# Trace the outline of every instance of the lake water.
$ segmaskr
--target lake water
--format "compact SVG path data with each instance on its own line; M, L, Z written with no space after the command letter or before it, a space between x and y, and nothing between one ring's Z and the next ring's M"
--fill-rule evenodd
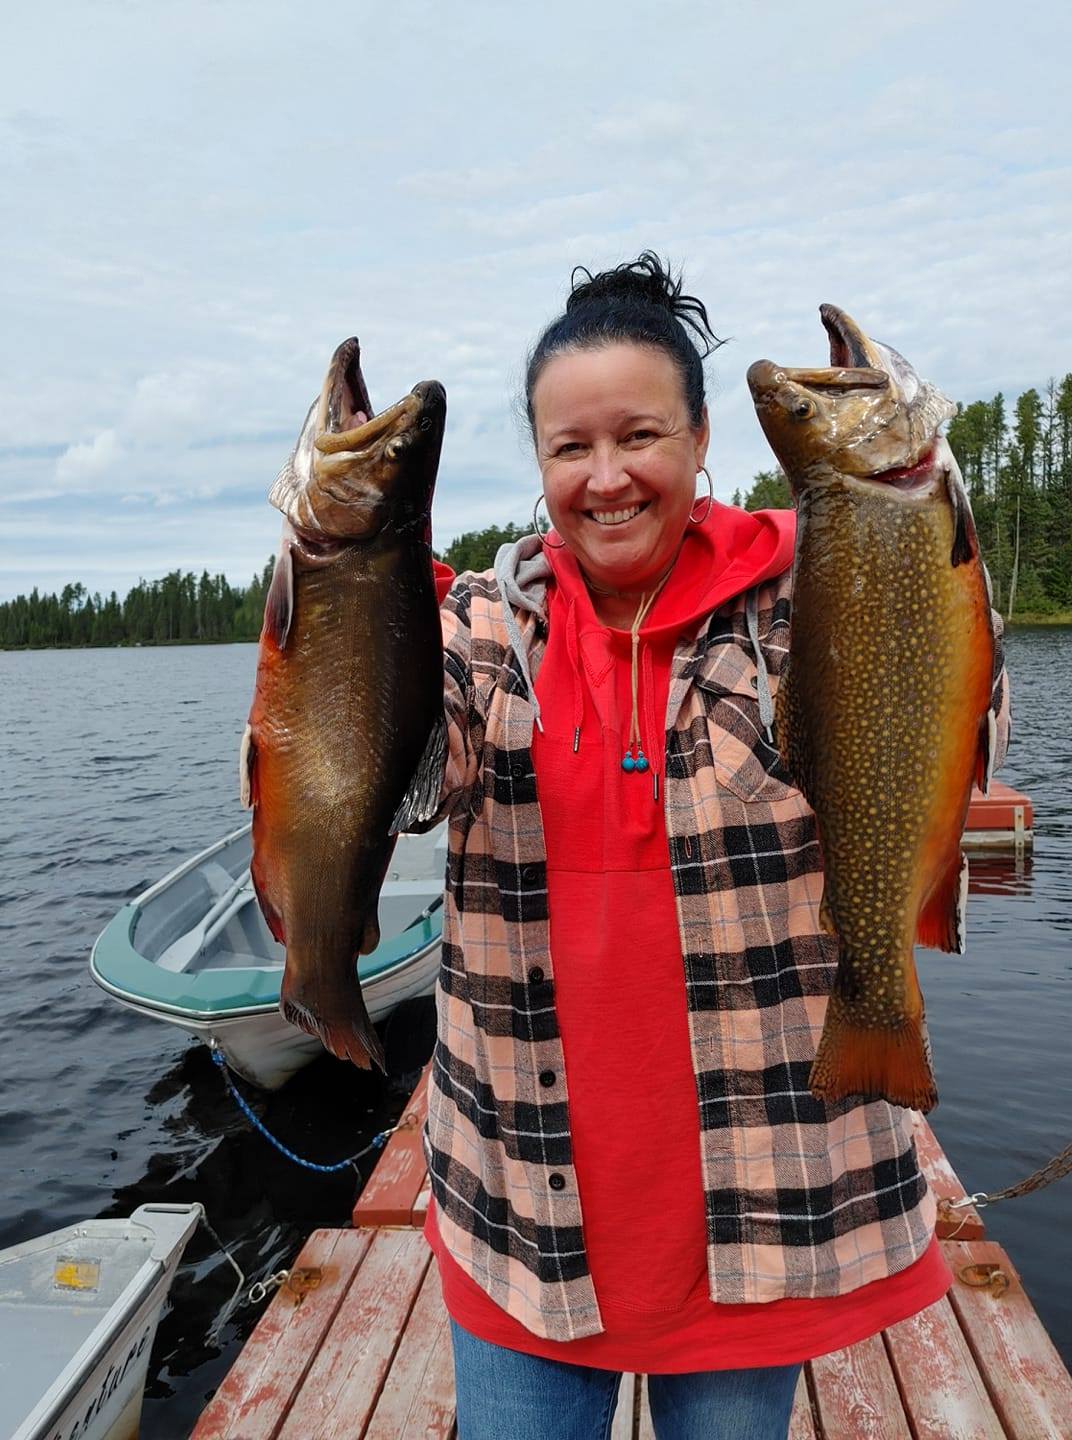
M4 737L3 821L0 825L0 962L7 1025L0 1053L0 1248L87 1216L125 1214L146 1200L199 1201L246 1273L257 1279L289 1263L310 1228L347 1223L356 1177L306 1174L275 1153L237 1113L204 1049L172 1029L125 1012L92 984L86 964L92 941L124 901L242 820L237 801L237 751L255 675L254 645L0 654L0 732ZM966 956L918 953L942 1100L931 1121L968 1191L997 1190L1035 1169L1072 1140L1072 775L1072 631L1042 628L1012 632L1006 646L1013 687L1014 742L1001 778L1031 794L1036 808L1036 852L1018 869L1012 860L976 864ZM184 1440L261 1310L242 1307L212 1333L234 1289L234 1275L203 1231L188 1248L153 1354L143 1424L146 1440ZM401 1112L408 1090L324 1057L265 1104L263 1118L293 1149L321 1161L348 1155ZM988 1233L1008 1250L1066 1363L1072 1367L1071 1178L985 1211Z

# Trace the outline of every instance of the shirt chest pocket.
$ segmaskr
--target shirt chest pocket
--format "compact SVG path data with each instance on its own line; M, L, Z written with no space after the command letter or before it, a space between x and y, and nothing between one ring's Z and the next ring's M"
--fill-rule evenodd
M756 671L750 667L725 680L698 677L695 685L716 783L742 800L771 803L783 799L800 798L800 793L783 764L773 740L769 740L760 718ZM771 690L775 691L777 681L772 679Z

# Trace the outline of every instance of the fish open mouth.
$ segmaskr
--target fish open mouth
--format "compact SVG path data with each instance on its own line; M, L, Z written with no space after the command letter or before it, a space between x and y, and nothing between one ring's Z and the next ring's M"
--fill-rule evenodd
M820 317L830 339L830 366L836 368L871 368L874 358L869 349L866 338L849 316L835 305L825 303L820 306Z

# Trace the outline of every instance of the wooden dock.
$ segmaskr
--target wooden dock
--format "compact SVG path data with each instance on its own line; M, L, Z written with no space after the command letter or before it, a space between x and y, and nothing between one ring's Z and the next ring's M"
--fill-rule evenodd
M295 1262L289 1286L278 1291L235 1364L202 1416L191 1440L453 1440L455 1433L451 1344L436 1266L420 1233L428 1201L428 1184L420 1138L425 1109L427 1071L407 1108L413 1123L393 1136L354 1209L354 1230L316 1230ZM956 1280L950 1294L920 1314L850 1348L807 1363L800 1378L789 1440L1072 1440L1072 1380L1040 1321L1006 1252L985 1238L979 1213L970 1208L942 1215L937 1231ZM624 1376L610 1440L654 1440L642 1376ZM960 1200L965 1193L922 1115L915 1135L920 1161L937 1196Z

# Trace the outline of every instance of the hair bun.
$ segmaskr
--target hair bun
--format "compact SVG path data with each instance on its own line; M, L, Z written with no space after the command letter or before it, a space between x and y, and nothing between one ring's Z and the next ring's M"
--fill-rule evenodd
M670 313L677 320L690 328L701 342L703 356L709 355L720 342L711 328L705 306L695 297L683 294L680 272L676 277L655 252L646 249L637 259L593 275L585 266L575 266L571 278L571 291L566 307L566 314L593 303L602 306L619 301L629 303L648 303Z

